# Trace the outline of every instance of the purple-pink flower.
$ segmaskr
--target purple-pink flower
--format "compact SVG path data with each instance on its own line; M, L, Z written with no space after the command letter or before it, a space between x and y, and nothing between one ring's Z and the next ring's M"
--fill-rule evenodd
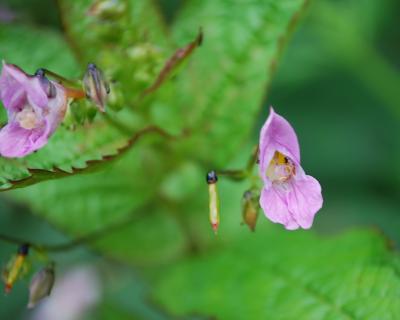
M271 107L270 114L261 131L259 148L260 174L264 183L260 198L260 204L267 218L276 223L283 224L287 230L292 230L302 228L307 229L311 227L316 213L322 206L323 201L320 184L315 178L305 174L300 164L300 151L296 133L287 120L275 113Z
M63 119L67 106L67 96L64 87L57 83L49 80L45 77L43 72L38 72L32 77L14 65L3 63L2 72L0 78L0 97L7 111L8 117L8 123L0 130L0 155L4 157L22 157L31 153L41 148L47 144L49 138L54 132Z

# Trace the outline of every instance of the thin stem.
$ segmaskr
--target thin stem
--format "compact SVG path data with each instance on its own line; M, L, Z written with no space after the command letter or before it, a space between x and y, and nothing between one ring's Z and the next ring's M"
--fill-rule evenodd
M82 99L86 97L86 95L84 91L80 88L78 88L78 81L70 80L54 72L47 69L41 69L37 70L42 72L45 76L49 76L54 79L59 83L64 86L66 93L67 97L75 99Z
M72 86L78 86L77 81L71 80L68 79L52 71L43 68L42 70L46 76L51 76L49 77L53 78L62 84L68 84Z
M72 98L76 100L82 99L86 97L86 95L84 91L80 89L76 89L72 88L64 87L66 92L66 94L68 98Z
M222 176L232 179L230 180L240 181L244 180L247 176L247 171L245 170L218 170L217 173L218 176Z
M10 236L2 234L0 234L0 241L18 245L23 245L27 244L33 249L40 252L46 251L49 252L62 252L71 250L81 245L88 244L98 240L107 235L129 224L137 221L146 215L144 214L133 214L115 223L109 225L103 228L94 231L70 241L64 243L56 244L45 244L37 243L23 239ZM137 210L143 212L147 212L147 210Z
M249 159L245 168L243 169L221 170L217 170L217 175L227 177L235 181L241 181L249 177L250 176L253 169L255 163L257 163L258 157L259 148L258 145L253 148L253 151Z
M253 151L250 158L249 157L248 163L247 161L246 171L250 173L254 166L258 161L259 151L259 146L257 143L257 145L253 147Z
M19 238L6 235L0 234L0 241L1 241L13 244L20 245L27 244L31 245L31 243L29 241L23 240Z

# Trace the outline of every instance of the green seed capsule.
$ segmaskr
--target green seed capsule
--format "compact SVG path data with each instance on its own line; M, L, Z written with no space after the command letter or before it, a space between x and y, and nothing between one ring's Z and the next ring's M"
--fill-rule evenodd
M54 284L55 278L54 264L50 264L50 265L42 269L34 275L31 281L29 289L29 299L28 308L33 308L40 301L46 297L50 295L52 289Z
M94 64L90 63L87 68L83 81L84 88L87 98L95 103L101 112L105 112L105 108L107 99L110 92L110 88L108 83L105 78L102 71Z
M258 198L254 191L248 190L243 194L242 205L242 211L243 223L244 223L253 231L255 231L255 229L259 212L259 209Z

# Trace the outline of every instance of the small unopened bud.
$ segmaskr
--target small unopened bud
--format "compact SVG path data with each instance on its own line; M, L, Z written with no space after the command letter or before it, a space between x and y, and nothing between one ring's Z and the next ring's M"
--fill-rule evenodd
M83 82L84 88L87 98L94 102L97 106L101 112L105 112L105 107L108 95L110 92L110 88L108 82L106 81L102 71L94 64L90 63L87 68L87 70L84 76Z
M206 180L208 185L209 193L209 217L210 223L214 232L217 233L220 221L219 208L219 199L217 189L217 184L218 178L215 171L211 171L206 175Z
M88 10L89 15L97 17L104 20L114 20L120 18L126 11L126 2L121 0L95 0Z
M46 73L45 69L40 68L35 72L34 76L37 77L45 89L48 98L53 98L56 96L57 92L56 88L55 87L51 81L47 78L45 73Z
M54 264L52 262L49 266L43 268L34 275L31 281L29 289L29 299L28 308L33 308L40 301L46 297L50 295L52 289L54 284L55 278Z
M242 201L242 209L243 223L244 223L253 231L255 231L255 228L259 212L259 206L257 196L254 191L249 190L244 193Z

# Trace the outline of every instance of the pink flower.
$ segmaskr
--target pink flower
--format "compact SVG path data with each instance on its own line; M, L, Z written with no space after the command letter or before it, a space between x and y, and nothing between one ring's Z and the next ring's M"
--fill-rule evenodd
M311 227L316 213L322 206L323 201L319 182L314 178L305 174L300 164L300 153L299 146L296 134L294 130L288 122L271 108L269 116L261 131L259 148L260 172L264 185L260 198L260 204L267 218L276 223L280 223L284 225L286 229L291 230L302 228L307 229Z
M67 96L64 87L59 84L52 81L48 80L40 70L32 77L14 65L3 63L3 67L0 79L0 97L7 111L8 117L8 124L3 127L0 132L0 155L4 157L22 157L31 153L41 148L47 144L49 138L54 132L63 119L67 106Z

